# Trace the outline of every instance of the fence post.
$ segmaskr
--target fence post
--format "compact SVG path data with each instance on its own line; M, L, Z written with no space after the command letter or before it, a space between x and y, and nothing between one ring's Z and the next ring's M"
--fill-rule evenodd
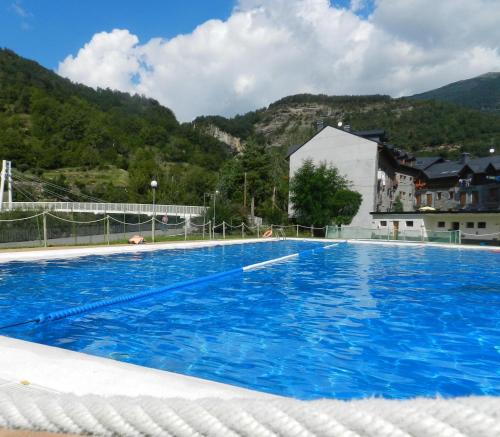
M244 224L242 221L241 225L242 231L242 240L244 237Z
M311 228L311 237L314 237L314 226L312 223Z
M44 211L43 214L43 233L44 243L44 247L47 247L47 228L46 215L46 211Z
M225 226L225 222L224 220L222 225L223 229L223 239L227 238L226 237Z
M299 235L299 226L297 223L296 228L296 236L298 239Z
M260 238L260 226L257 222L256 228L257 226L257 238Z
M109 215L107 215L106 218L106 235L107 245L110 245L110 226Z
M185 218L184 225L184 232L185 242L187 239L187 221Z
M456 232L458 236L458 244L461 245L461 232L462 231L458 230Z
M202 228L202 238L204 241L205 237L205 227L206 225L204 221Z
M325 238L328 238L328 230L329 226L327 225L326 224L325 233Z

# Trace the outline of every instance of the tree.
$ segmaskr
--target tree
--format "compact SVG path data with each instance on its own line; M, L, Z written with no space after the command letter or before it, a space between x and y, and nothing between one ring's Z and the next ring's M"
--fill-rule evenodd
M323 163L315 166L311 160L306 160L296 173L291 182L290 188L291 194L290 199L292 203L297 222L304 225L325 226L334 222L338 224L348 224L357 212L361 203L361 194L348 190L349 182L345 177L341 176L336 168Z
M346 189L341 189L336 192L333 198L334 222L338 225L346 225L350 224L353 218L358 211L361 204L362 199L362 195L360 193Z
M392 206L392 212L402 212L404 211L404 207L400 196L398 196L396 200L394 202Z

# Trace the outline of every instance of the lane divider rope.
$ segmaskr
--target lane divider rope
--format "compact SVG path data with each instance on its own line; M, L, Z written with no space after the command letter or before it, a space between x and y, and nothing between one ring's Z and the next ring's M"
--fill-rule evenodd
M107 306L133 301L169 291L175 290L202 283L217 280L226 276L237 275L242 273L296 257L304 257L336 246L338 243L302 251L289 255L233 269L188 280L177 282L164 287L147 290L142 292L130 293L77 306L47 313L40 314L33 319L26 321L0 326L0 330L29 323L44 323L59 320L64 318L94 311Z

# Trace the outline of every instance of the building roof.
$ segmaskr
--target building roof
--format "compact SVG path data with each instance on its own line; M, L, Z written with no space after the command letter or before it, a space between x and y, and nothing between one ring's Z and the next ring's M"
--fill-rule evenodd
M469 166L467 164L457 161L448 161L439 163L432 165L428 167L424 170L425 175L430 179L436 179L454 177L458 177L464 168Z
M416 157L416 158L413 165L414 167L420 170L424 170L431 166L440 162L444 162L444 159L440 157Z
M492 156L485 157L472 159L467 160L467 165L476 173L484 173L490 164L496 170L500 170L500 155L496 155Z

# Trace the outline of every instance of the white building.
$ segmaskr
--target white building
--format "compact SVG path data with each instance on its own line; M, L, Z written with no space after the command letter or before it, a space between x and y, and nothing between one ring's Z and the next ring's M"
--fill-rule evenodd
M437 211L423 212L390 213L376 212L372 213L373 218L371 228L380 231L381 236L386 232L390 239L405 239L405 234L410 238L420 235L426 238L439 238L441 235L446 243L446 238L451 237L450 231L460 231L460 241L464 243L475 244L484 242L490 244L498 244L500 237L500 214L496 212L452 211L441 212Z
M311 159L315 165L325 162L337 168L340 174L348 179L351 183L350 189L359 192L362 196L362 202L358 212L351 224L353 226L372 227L372 218L370 214L376 209L377 181L379 139L385 133L381 131L351 132L327 126L303 145L290 148L289 153L289 175L291 179L306 160ZM289 205L289 215L293 215L293 205Z

